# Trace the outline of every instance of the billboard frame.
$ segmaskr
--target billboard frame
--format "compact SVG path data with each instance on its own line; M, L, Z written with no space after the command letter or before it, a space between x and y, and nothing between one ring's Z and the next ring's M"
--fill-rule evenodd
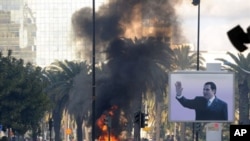
M171 122L234 122L235 118L234 116L235 110L235 75L233 72L221 71L178 71L174 72L170 72L169 75L169 80L168 101L168 105L169 109L168 110L169 114L168 119ZM195 110L184 107L179 103L176 97L175 82L177 81L181 81L183 82L182 87L183 85L183 95L188 99L192 99L196 97L194 96L203 96L202 92L205 82L211 81L215 83L217 86L217 97L227 103L228 115L228 119L226 120L196 120L195 117Z

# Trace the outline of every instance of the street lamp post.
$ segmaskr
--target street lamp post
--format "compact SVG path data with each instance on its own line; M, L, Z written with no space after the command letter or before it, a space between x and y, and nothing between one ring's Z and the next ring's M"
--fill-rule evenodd
M196 0L198 1L198 12L197 27L197 71L199 71L199 59L200 45L200 0ZM195 141L198 141L199 133L199 131L197 130L195 130L196 137ZM196 124L198 124L197 122Z
M200 0L193 0L192 3L194 6L198 6L198 16L197 23L198 21L197 26L197 70L199 70L199 46L200 42L199 44L200 38Z
M200 47L199 48L200 44L200 0L193 0L192 3L193 5L198 6L198 12L197 27L197 71L199 71L199 59L200 55L199 57ZM199 131L194 129L195 127L195 125L199 124L197 123L193 123L193 141L194 139L194 131L196 136L195 141L198 141Z
M200 41L199 43L200 39L200 3L199 1L198 8L198 18L197 22L198 20L197 27L197 70L199 70L199 54L200 46L199 48Z

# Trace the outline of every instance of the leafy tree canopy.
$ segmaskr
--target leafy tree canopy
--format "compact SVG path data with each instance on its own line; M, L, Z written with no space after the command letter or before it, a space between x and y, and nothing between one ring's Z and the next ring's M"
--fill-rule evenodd
M45 111L49 108L49 101L47 97L43 92L44 83L41 78L42 73L41 72L41 68L35 67L29 63L25 64L22 59L17 59L11 56L11 50L5 58L1 53L0 58L0 117L0 123L6 128L11 128L21 134L24 134L27 130L39 128L39 123L44 115Z

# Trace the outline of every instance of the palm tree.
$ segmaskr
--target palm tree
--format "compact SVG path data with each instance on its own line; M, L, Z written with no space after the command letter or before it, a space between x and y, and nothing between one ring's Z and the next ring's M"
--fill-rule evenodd
M66 61L68 60L63 61L59 61L57 60L47 67L46 67L44 71L44 75L50 83L49 87L45 88L51 100L54 105L52 111L52 117L54 121L55 139L55 140L59 141L61 140L60 135L60 131L62 115L64 110L66 109L69 102L69 92L71 89L73 85L73 79L76 75L80 73L82 68L80 63L72 61Z
M82 62L74 65L79 65L77 66L81 68L80 74L79 72L73 79L72 87L69 92L69 103L68 108L69 114L71 114L76 122L77 130L77 139L78 141L82 141L83 139L83 132L82 128L83 122L88 120L89 116L88 112L90 112L92 102L91 99L92 86L91 84L92 78L91 73L89 67L90 67L86 62ZM98 69L95 70L98 71Z
M197 53L192 53L190 49L190 46L186 45L180 45L173 49L175 55L174 61L174 65L176 70L196 70L197 68ZM185 133L186 129L186 125L185 123L181 123L181 128L180 126L181 132L181 140L183 141L186 136ZM205 70L204 69L203 64L205 61L205 60L200 54L199 63L199 69Z
M175 58L174 59L174 64L175 70L191 70L189 69L196 70L197 68L197 52L191 52L190 47L191 46L185 45L180 45L173 49ZM200 68L198 69L204 69L203 64L205 61L205 60L200 54L199 60L199 64Z
M239 96L239 124L248 124L250 123L249 118L249 95L248 97L250 86L250 72L249 74L250 66L249 64L250 60L250 53L248 53L246 57L243 54L239 53L238 56L234 55L233 53L227 52L228 55L232 58L234 62L230 62L225 59L221 58L217 58L216 60L222 61L224 64L225 69L231 71L235 72L238 86Z
M111 71L111 80L117 85L121 85L126 88L128 94L133 97L134 100L131 108L134 112L141 109L142 101L142 97L146 97L145 93L146 94L148 90L152 91L152 94L155 94L155 98L157 102L162 102L164 94L166 94L166 86L168 79L167 71L172 69L171 65L173 60L172 51L169 44L158 38L147 38L131 40L132 39L119 38L111 42L107 50L108 61L108 65ZM135 126L135 132L138 131L139 126ZM132 103L130 101L126 103Z

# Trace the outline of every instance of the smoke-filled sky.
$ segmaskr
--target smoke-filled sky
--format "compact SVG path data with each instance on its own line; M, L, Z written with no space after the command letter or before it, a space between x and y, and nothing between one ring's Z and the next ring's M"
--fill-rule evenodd
M106 44L115 38L120 37L132 38L132 39L152 36L159 37L171 37L171 41L174 43L182 43L183 38L181 33L180 26L177 19L178 19L175 13L174 4L179 1L174 2L167 0L159 0L155 1L147 0L142 1L140 0L129 0L125 1L119 0L110 3L99 8L95 15L95 19L96 27L95 25L96 50L97 52L105 50ZM92 42L92 26L93 28L92 12L91 8L87 7L83 7L77 11L72 15L72 22L73 30L78 40L84 39L85 44L89 42L87 46L91 46ZM91 54L90 52L85 54ZM86 49L83 50L86 51Z
M225 51L230 50L235 51L234 47L231 44L228 38L226 33L231 29L237 25L240 25L246 33L247 26L250 26L250 4L249 0L201 0L200 7L200 49L208 51ZM181 4L176 6L176 11L177 9L179 19L181 23L184 34L195 47L196 50L197 40L197 33L198 11L198 7L191 4L193 0L183 0Z
M58 1L54 0L44 0L41 2L38 0L27 0L29 5L36 14L38 31L37 49L44 54L38 54L38 64L48 64L55 56L59 59L63 56L69 58L69 55L58 55L62 49L64 45L68 47L68 40L64 40L69 36L69 27L71 20L71 15L77 10L84 7L92 7L92 0L76 0L72 1L62 0ZM200 49L208 51L229 51L227 50L237 51L231 44L227 37L226 32L228 31L238 24L241 25L244 30L250 25L250 4L248 0L201 0L200 11ZM195 50L197 46L197 23L198 7L191 4L193 0L174 0L176 1L168 0L172 2L179 2L175 5L176 13L176 17L178 21L184 36L188 39L187 43L190 43L194 45ZM96 0L96 10L99 6L108 1L104 0ZM52 53L55 47L60 46L60 50L56 53ZM56 40L52 40L50 36L54 37L55 35ZM41 31L45 31L46 34L42 35ZM167 10L162 11L166 12ZM58 34L58 30L60 33Z
M250 4L248 0L218 0L220 1L214 0L201 0L200 7L200 34L199 38L200 42L200 50L209 51L237 51L232 45L229 40L227 36L227 32L235 26L239 25L243 28L244 32L249 25L250 27ZM198 6L194 6L192 3L192 0L177 0L178 4L175 5L177 19L180 24L183 35L187 39L187 43L191 43L194 47L194 50L196 50L198 37L197 38L198 20Z
M175 36L175 38L181 38L184 36L188 39L184 42L194 44L194 50L197 42L197 23L198 7L191 4L192 0L179 0L174 2L169 0L162 0L154 1L146 0L140 6L141 0L131 0L123 1L115 1L118 3L111 4L106 8L100 8L96 15L96 41L97 45L103 45L102 42L109 42L118 37L130 37L130 38L147 35L152 36L152 35L156 36L164 34L169 33ZM227 37L226 32L238 24L240 24L245 29L249 22L247 22L248 12L246 10L248 3L242 4L242 10L239 6L235 6L244 0L231 2L228 0L222 0L225 2L218 2L214 0L201 1L200 36L200 49L203 50L213 51L220 50L232 50L234 49ZM72 15L72 22L76 36L80 38L88 38L91 42L92 36L92 17L90 8L83 7L77 11ZM155 30L152 32L147 32L153 28L147 27L147 16L149 20L154 19L154 18L161 21L163 28L160 30ZM181 44L182 39L173 41ZM165 30L165 27L169 28L170 26L171 31ZM138 24L144 26L143 29L141 27L137 27ZM138 35L138 31L143 33ZM139 24L135 21L141 22ZM138 18L137 14L140 15Z

